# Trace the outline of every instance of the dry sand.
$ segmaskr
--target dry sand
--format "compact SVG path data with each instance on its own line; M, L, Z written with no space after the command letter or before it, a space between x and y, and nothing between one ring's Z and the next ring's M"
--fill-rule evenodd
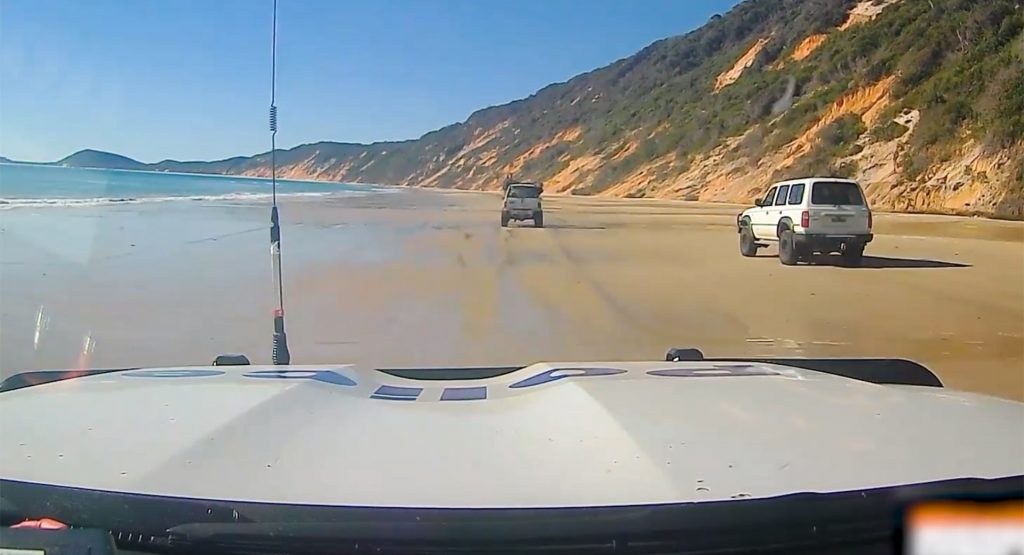
M864 269L843 268L827 264L781 267L771 247L752 260L740 256L733 222L740 207L680 202L553 197L545 199L547 229L499 228L499 197L492 194L403 190L398 192L327 201L296 201L283 206L287 322L294 364L353 362L381 366L523 364L543 360L660 359L670 346L699 347L712 356L889 356L916 359L934 369L947 385L1024 401L1024 224L938 216L876 215L876 241L869 246ZM79 261L33 244L6 225L0 257L0 359L4 375L23 369L76 366L84 344L91 367L206 364L219 352L245 352L256 362L268 362L270 347L270 277L264 206L190 203L178 206L144 206L80 210L76 216L93 223L89 254Z

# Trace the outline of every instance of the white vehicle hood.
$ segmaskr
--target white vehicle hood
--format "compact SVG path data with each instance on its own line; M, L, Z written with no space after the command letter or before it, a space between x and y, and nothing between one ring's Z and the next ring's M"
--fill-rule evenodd
M1024 404L933 387L879 385L817 372L770 364L706 362L596 363L536 364L501 376L480 380L412 380L349 366L297 367L242 366L124 371L76 378L0 393L0 479L122 492L211 499L379 507L561 507L653 504L774 496L802 492L835 492L963 478L999 478L1024 475Z

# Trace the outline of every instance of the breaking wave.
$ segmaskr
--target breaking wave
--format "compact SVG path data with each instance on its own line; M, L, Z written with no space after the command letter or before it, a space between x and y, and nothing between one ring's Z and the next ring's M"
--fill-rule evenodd
M74 198L0 198L0 209L54 207L83 207L128 204L140 204L179 201L205 201L209 202L228 201L236 202L241 201L259 201L271 199L271 193L255 193L233 192L216 195L165 196ZM280 199L311 197L347 197L364 196L381 190L366 191L342 191L277 193Z

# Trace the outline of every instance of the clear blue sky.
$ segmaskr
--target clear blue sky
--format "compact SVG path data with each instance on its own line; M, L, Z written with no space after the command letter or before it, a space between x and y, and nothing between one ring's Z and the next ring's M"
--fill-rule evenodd
M628 56L657 39L685 33L738 3L734 0L362 0L279 0L279 147L323 140L366 142L414 138L439 127L463 120L475 110L527 96L540 88ZM108 150L148 162L164 159L212 159L251 154L269 149L266 116L269 99L269 52L271 0L0 0L0 155L20 160L55 160L82 148Z

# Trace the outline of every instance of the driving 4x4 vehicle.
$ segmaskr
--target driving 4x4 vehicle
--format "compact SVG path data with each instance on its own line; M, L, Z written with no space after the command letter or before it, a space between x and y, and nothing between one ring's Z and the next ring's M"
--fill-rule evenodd
M542 185L538 183L526 183L512 182L506 184L501 216L501 227L507 227L510 221L532 220L535 227L543 227L543 213L541 199Z
M779 241L779 260L785 265L792 265L815 254L839 253L847 265L860 265L866 244L872 240L872 215L859 184L852 180L828 177L810 177L780 182L772 185L763 199L756 201L756 207L747 209L737 216L737 231L740 237L740 251L743 256L754 257L759 248L767 246L766 242Z

